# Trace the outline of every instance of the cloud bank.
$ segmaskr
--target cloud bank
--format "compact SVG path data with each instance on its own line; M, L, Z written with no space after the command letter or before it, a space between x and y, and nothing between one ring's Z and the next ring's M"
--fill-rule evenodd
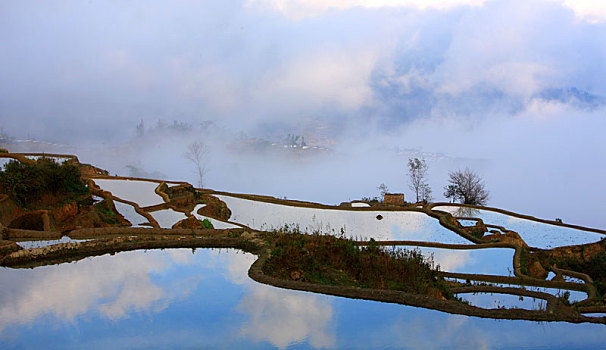
M333 203L370 193L382 181L398 192L407 188L403 171L408 149L433 158L430 183L438 200L449 170L470 165L480 170L492 190L492 204L548 217L570 216L574 222L605 226L606 222L586 216L566 203L582 201L599 210L605 209L599 200L606 156L601 134L606 108L606 41L606 6L598 2L557 0L429 1L398 0L362 1L244 0L189 2L3 1L0 22L0 125L3 133L18 139L33 138L119 150L122 164L106 162L112 172L125 173L125 165L134 165L150 173L161 173L175 179L193 179L184 161L178 159L189 139L202 138L212 143L208 182L211 187L244 192L258 192ZM288 133L298 133L317 145L330 146L333 155L287 161L228 151L233 139L260 138L277 141ZM159 133L157 140L133 142L135 127L142 119L148 128L161 120L186 122L197 128L185 137ZM213 121L219 129L198 129L206 121ZM89 151L91 161L104 163L104 157Z

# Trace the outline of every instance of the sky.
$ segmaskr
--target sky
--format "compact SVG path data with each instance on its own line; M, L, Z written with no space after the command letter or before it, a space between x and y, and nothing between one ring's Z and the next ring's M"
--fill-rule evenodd
M127 176L127 164L175 179L196 180L182 156L186 140L201 138L212 146L208 161L207 185L218 189L269 194L331 203L375 195L380 182L410 197L404 170L409 154L425 156L430 164L429 180L436 200L441 200L448 171L469 166L481 174L492 193L488 204L549 218L559 217L577 223L606 228L606 219L602 219L606 154L603 133L606 122L606 4L600 1L544 0L432 0L355 0L92 1L57 1L7 0L0 2L0 127L4 135L74 145L80 157ZM226 150L237 134L273 140L294 132L331 149L331 154L292 161L230 153ZM185 122L195 126L210 120L222 131L184 137L156 134L156 140L134 143L136 124L143 120L149 130L160 120ZM108 161L98 149L119 148L121 160Z

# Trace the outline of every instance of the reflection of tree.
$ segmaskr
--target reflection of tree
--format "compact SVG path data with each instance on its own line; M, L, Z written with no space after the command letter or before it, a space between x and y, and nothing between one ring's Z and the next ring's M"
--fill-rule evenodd
M454 213L453 215L457 217L479 217L481 213L478 209L467 207L458 207Z

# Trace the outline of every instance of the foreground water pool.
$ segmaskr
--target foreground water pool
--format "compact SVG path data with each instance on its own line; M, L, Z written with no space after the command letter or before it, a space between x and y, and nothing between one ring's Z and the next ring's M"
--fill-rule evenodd
M281 289L256 283L248 278L247 271L255 256L234 250L184 249L127 252L85 259L78 262L31 269L0 269L0 348L80 348L94 349L117 348L332 348L461 348L601 348L606 340L606 327L594 324L542 323L484 319L450 314L429 310L385 303L356 300Z

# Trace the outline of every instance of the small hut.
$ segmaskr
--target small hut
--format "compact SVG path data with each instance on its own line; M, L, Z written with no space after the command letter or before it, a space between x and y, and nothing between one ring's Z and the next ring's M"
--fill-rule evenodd
M404 200L404 194L402 193L386 193L384 196L384 203L386 204L401 205L405 203Z

